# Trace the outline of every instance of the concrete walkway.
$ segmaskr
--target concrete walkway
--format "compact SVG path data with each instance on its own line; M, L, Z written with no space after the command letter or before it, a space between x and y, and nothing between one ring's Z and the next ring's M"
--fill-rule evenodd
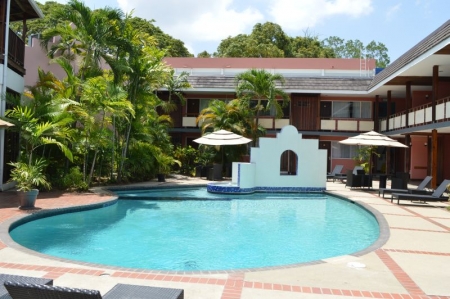
M280 299L303 298L313 299L318 298L450 298L450 212L445 209L450 203L438 203L418 204L406 203L399 205L378 197L376 181L373 190L349 190L340 182L327 182L327 191L367 205L381 213L387 221L389 238L384 245L360 256L348 255L296 266L282 267L261 271L228 271L189 273L137 270L98 266L87 264L69 262L61 259L51 258L28 250L12 242L7 231L9 224L19 218L36 211L111 201L112 196L107 194L85 194L41 193L36 204L37 209L30 211L17 210L17 200L14 192L0 192L0 273L52 278L55 285L99 290L104 294L117 283L124 283L185 289L186 299L231 299L276 298ZM136 186L161 185L180 185L207 184L205 180L178 176L165 183L150 182Z

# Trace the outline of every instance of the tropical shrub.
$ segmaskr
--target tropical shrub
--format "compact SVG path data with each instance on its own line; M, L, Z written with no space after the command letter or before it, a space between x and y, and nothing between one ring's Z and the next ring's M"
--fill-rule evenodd
M180 166L179 170L181 174L190 175L192 176L195 172L196 162L196 160L198 156L198 150L196 149L191 146L183 147L180 146L175 148L174 153L174 158L181 162L181 166Z

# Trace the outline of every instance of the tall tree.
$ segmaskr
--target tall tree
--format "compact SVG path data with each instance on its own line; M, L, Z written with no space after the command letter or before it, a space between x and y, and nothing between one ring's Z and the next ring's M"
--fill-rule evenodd
M366 46L366 57L369 58L373 58L377 60L377 67L384 68L390 63L390 59L387 53L388 51L387 47L383 44L383 43L372 41Z
M114 38L115 29L115 22L120 21L123 17L122 11L118 9L107 8L93 11L81 1L77 0L70 0L67 5L67 9L57 11L57 15L60 19L65 21L65 23L61 23L55 27L45 30L42 34L42 45L46 47L51 39L61 35L61 41L65 46L68 42L73 46L77 45L77 48L82 49L80 65L79 71L82 78L101 75L102 71L101 66L101 59L111 54L108 46L109 40Z
M388 55L388 50L384 44L379 42L372 41L365 46L360 40L351 40L345 41L344 39L334 36L332 36L327 38L322 41L322 45L326 48L331 49L334 53L335 57L340 58L362 58L360 59L371 58L376 59L376 63L377 67L386 67L390 63L390 59Z
M156 21L152 20L149 21L138 17L133 17L130 21L132 26L137 29L149 35L154 37L156 41L156 46L160 49L165 51L167 57L192 57L193 55L189 51L181 40L176 39L165 33L158 27L153 24Z
M293 50L294 56L298 58L331 58L335 57L334 51L329 48L324 47L318 39L317 37L310 37L306 36L304 37L297 37L291 40L291 46Z
M134 110L127 98L127 94L119 87L113 84L113 79L109 76L106 75L88 79L83 85L83 91L81 99L82 104L90 114L83 123L86 136L86 148L89 148L92 143L91 137L97 139L94 144L94 153L91 164L91 169L86 183L90 185L93 176L98 154L102 148L102 139L108 144L110 138L110 134L113 133L110 129L113 125L112 120L112 115L116 118L123 118L127 121L132 121L126 117L129 115L134 116ZM109 148L111 145L107 145Z
M322 41L322 45L326 48L327 48L331 49L334 53L335 57L342 58L346 57L345 44L345 40L339 37L335 36L330 36Z
M253 30L250 36L258 44L274 45L277 48L283 52L283 57L293 57L290 39L282 29L280 25L270 22L263 23L265 24L257 23L253 28Z
M203 51L197 54L197 57L200 58L211 58L212 56L213 55L209 53L205 50L206 51Z

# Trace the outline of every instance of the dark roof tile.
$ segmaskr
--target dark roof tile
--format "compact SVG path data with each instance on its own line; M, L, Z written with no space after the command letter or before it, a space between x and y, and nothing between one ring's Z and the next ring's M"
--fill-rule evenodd
M412 48L401 56L396 60L375 76L373 80L368 89L369 90L401 69L425 53L429 50L450 37L450 20L449 20L438 28Z

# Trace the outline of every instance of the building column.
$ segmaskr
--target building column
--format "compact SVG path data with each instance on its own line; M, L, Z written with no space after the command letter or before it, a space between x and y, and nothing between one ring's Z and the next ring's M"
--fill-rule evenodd
M432 145L431 150L431 173L432 177L431 186L434 190L437 186L438 168L438 160L437 162L438 154L438 137L437 130L433 128L432 132L431 141Z
M410 173L411 167L411 138L409 134L408 134L406 135L405 136L405 145L409 146L407 147L409 148L405 148L404 172L406 173Z
M373 111L374 129L377 133L378 132L380 131L379 118L379 95L376 95L375 98L375 102Z
M411 81L407 81L409 82L406 82L406 89L405 106L406 110L405 121L405 126L408 127L409 125L409 110L411 109L412 105L412 96L411 85Z
M391 115L391 108L392 102L391 93L392 93L390 89L388 92L387 90L387 114L386 127L386 131L388 131L390 130L389 125L389 119Z
M436 104L438 93L439 73L439 67L438 65L434 65L433 68L432 87L432 122L435 123L436 121Z

